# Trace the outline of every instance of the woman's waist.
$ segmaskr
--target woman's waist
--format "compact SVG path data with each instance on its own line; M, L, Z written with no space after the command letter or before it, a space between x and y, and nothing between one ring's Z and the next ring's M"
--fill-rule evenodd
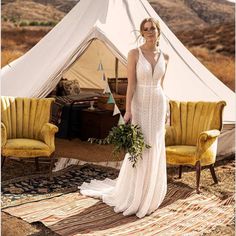
M144 88L142 87L147 88L162 88L160 83L150 85L146 84L140 84L138 83L137 82L136 87L139 87Z

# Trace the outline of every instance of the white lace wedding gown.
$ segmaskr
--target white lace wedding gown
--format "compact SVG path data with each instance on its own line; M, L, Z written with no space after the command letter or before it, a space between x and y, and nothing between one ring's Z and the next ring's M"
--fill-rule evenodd
M130 215L135 214L140 218L150 214L157 209L162 202L166 194L167 190L166 156L165 151L165 129L166 101L165 95L160 84L162 78L165 72L166 68L165 60L162 51L153 72L151 65L144 56L139 47L139 57L136 68L137 72L137 84L131 105L132 119L132 124L139 124L144 135L145 142L152 147L143 151L143 158L138 160L135 168L133 168L131 162L128 160L129 154L126 154L120 170L118 178L114 180L108 179L102 180L93 180L89 183L85 182L79 187L81 194L102 199L103 202L114 207L114 212L123 212L123 215Z

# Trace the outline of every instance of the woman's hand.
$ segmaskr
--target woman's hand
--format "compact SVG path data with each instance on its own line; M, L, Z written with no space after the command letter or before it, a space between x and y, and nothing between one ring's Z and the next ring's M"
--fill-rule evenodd
M130 121L131 123L132 119L132 115L131 112L127 111L126 112L124 116L124 120L125 124L129 122Z

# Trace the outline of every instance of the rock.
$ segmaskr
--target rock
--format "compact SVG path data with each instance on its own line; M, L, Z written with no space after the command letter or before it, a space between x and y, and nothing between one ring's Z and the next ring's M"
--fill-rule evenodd
M29 192L31 190L29 188L23 187L23 189L25 192Z
M8 191L13 194L20 194L24 192L25 191L21 188L14 187L10 187L9 189L8 187Z
M13 184L17 187L22 188L22 185L18 183Z
M42 180L42 182L40 182L44 185L47 185L48 183L48 181L46 180Z
M49 186L54 189L56 188L60 188L62 186L60 185L52 184L54 185Z
M66 173L66 178L70 177L68 178L70 178L74 177L72 175L68 173L67 175Z
M40 188L36 191L38 191L38 193L48 193L48 189L46 188Z

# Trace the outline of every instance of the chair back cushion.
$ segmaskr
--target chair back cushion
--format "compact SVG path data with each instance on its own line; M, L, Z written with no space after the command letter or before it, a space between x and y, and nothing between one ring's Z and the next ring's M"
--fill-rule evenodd
M49 122L50 118L51 110L51 105L54 100L53 98L16 98L12 97L2 96L1 99L1 120L6 127L7 133L7 139L22 138L36 139L40 140L41 130L44 124Z
M176 136L175 145L196 145L199 134L203 131L214 129L221 130L222 128L222 121L223 109L226 104L226 101L212 102L207 102L203 101L195 102L183 102L171 100L169 101L170 107L170 125L175 128Z

